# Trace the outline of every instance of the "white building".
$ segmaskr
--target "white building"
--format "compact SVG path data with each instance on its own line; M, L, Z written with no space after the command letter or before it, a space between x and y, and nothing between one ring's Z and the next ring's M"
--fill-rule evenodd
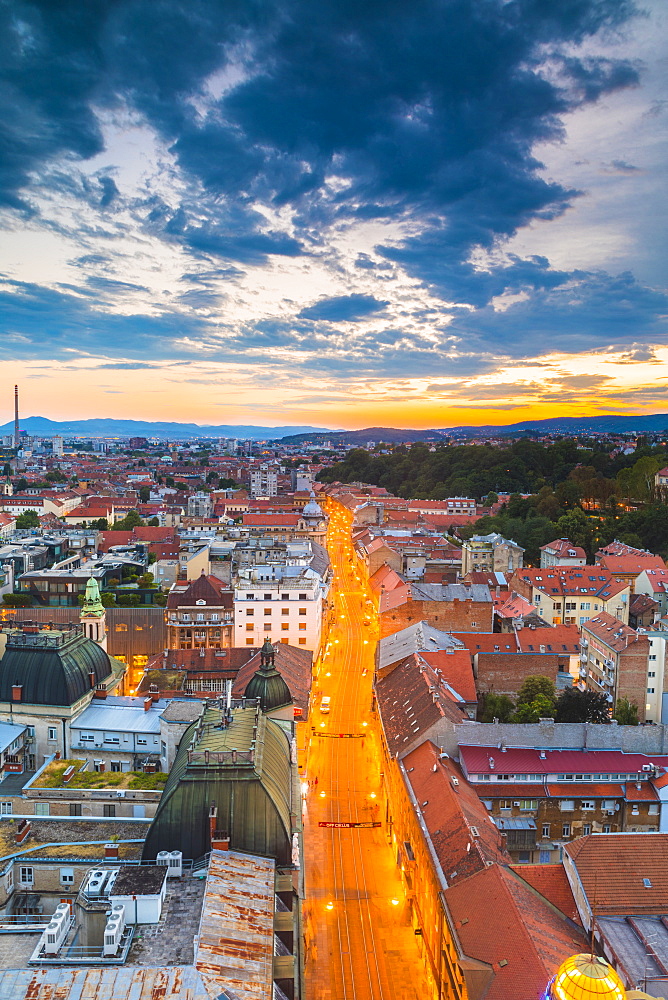
M234 587L234 623L233 646L261 646L267 636L273 642L280 642L309 649L317 655L321 641L323 607L328 585L319 574L310 568L281 565L266 565L240 570Z
M123 772L141 769L146 759L153 760L159 767L162 754L160 716L167 706L165 701L154 702L151 698L114 697L99 701L95 699L70 725L70 751L73 756L88 760L95 770Z
M278 472L264 463L257 468L250 470L250 493L252 498L276 496L278 491Z
M209 494L203 492L199 492L188 497L187 504L187 516L208 519L213 516L214 502Z

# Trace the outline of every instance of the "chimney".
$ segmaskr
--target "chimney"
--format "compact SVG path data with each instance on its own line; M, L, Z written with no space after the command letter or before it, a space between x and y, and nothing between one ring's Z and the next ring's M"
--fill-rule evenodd
M15 683L12 687L12 701L16 702L20 702L22 699L22 684Z
M215 838L216 831L217 815L217 806L212 802L210 807L209 814L209 822L210 838L212 845Z
M228 834L219 831L215 831L212 837L211 846L212 850L229 851L230 839Z
M119 847L117 843L108 843L104 845L105 857L106 860L118 860L119 856Z
M18 449L20 441L19 416L19 398L18 385L15 385L15 392L14 397L15 406L14 429L14 447Z
M145 697L143 703L145 712L150 710L153 704L153 698L151 697Z
M15 835L15 844L23 844L30 834L31 826L31 821L24 819L19 822Z
M88 674L89 681L91 689L95 689L96 683L96 676L94 671L89 671Z

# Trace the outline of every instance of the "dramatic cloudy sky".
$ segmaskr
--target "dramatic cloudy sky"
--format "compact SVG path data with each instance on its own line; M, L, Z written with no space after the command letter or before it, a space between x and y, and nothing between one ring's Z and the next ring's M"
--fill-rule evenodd
M561 414L668 411L665 166L668 161L668 7L661 0L369 0L0 0L0 373L0 423L9 416L11 384L21 382L23 411L52 417L117 416L223 423L439 426L510 421Z

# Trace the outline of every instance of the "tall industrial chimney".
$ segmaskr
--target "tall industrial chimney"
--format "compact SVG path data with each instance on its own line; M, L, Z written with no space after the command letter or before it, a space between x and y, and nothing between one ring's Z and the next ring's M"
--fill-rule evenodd
M14 431L14 447L18 450L20 442L19 417L19 396L18 385L15 385L15 408Z

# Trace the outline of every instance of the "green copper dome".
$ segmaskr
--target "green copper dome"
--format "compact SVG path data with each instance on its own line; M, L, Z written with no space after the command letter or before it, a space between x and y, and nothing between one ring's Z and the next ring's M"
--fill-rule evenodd
M247 685L244 694L246 698L259 698L261 708L264 713L292 704L293 699L287 684L274 663L275 651L268 637L261 650L261 664Z

